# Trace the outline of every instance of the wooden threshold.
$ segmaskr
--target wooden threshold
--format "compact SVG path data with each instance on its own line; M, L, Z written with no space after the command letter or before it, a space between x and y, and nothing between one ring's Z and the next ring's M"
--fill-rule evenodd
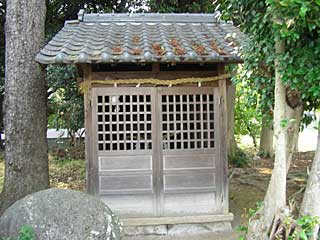
M121 219L125 227L126 226L141 226L160 225L164 225L171 224L169 225L180 224L191 224L204 223L225 222L232 222L234 217L232 213L227 213L229 214L211 215L198 215L192 216L170 217L163 217L141 218L131 218Z

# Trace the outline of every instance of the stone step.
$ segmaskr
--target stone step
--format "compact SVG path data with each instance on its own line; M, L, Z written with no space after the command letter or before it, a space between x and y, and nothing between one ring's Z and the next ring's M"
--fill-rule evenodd
M233 232L229 232L231 233L215 234L203 234L188 236L178 236L180 237L174 236L138 236L132 237L134 236L128 236L123 239L126 240L237 240L239 237L239 233Z

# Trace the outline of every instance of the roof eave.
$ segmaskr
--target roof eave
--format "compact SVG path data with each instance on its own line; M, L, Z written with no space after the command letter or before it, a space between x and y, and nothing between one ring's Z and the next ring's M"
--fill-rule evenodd
M61 61L57 61L54 59L49 60L44 58L43 59L43 55L39 53L36 57L35 60L40 64L46 65L57 64L124 64L128 63L143 64L162 63L166 63L187 64L203 64L218 63L231 64L235 63L235 64L239 63L239 64L243 63L243 59L239 57L235 57L227 59L221 61L221 59L212 60L204 61L127 61L129 62L123 61L112 61L106 62L99 60L76 61L69 61L65 59Z

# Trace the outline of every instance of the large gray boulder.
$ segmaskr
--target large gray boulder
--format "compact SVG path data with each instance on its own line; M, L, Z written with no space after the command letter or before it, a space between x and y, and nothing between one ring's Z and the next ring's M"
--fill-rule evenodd
M31 226L34 230L38 240L116 240L121 239L122 226L119 222L117 218L107 206L99 199L84 193L70 190L54 189L49 189L29 195L13 204L10 208L6 210L0 220L0 237L16 237L22 226Z

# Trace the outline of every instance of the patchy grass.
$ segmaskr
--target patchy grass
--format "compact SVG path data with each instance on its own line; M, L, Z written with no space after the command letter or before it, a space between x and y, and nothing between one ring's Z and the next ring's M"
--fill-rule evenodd
M82 159L77 160L75 159L56 159L50 156L49 159L49 171L50 183L51 187L76 190L83 191L85 190L85 161Z
M238 183L237 184L236 180L232 180L229 187L229 200L230 210L234 215L234 219L233 226L235 227L241 225L245 226L248 222L249 218L249 210L255 208L257 202L259 202L263 200L265 192L261 189L258 189L252 186L244 184Z
M73 159L56 159L49 155L49 171L50 183L51 187L84 191L85 189L85 161L81 159L77 160ZM4 178L4 161L3 154L0 153L0 192L2 191Z

